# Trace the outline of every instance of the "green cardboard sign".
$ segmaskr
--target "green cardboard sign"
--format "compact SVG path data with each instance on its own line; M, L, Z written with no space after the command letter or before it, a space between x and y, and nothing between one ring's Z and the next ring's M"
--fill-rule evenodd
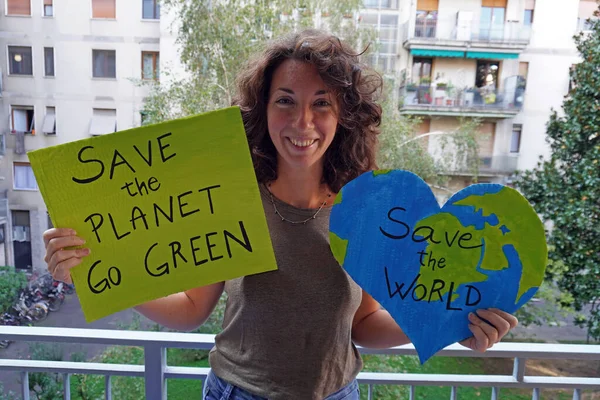
M28 153L37 181L54 225L73 228L92 252L80 265L72 269L72 275L87 323L130 307L180 291L242 276L275 270L276 265L258 186L239 109L232 107L206 114L96 137L38 150Z

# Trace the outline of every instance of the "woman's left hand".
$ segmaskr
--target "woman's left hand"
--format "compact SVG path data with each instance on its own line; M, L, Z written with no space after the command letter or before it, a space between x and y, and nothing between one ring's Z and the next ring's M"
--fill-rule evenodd
M515 328L518 324L517 318L510 314L500 310L491 308L486 310L484 309L469 314L469 328L473 336L460 342L460 344L475 351L484 352L502 339L510 330Z

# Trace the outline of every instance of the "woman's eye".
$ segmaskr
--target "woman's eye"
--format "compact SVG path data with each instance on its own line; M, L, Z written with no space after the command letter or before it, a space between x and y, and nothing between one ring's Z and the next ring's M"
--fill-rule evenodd
M315 105L318 107L326 107L330 106L330 103L328 101L324 100L320 100L315 103Z
M277 102L274 103L279 104L286 105L293 104L292 100L287 98L281 98L275 101Z

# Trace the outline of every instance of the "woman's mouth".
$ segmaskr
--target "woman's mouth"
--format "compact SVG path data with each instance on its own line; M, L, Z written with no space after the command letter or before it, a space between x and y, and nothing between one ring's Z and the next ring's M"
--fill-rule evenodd
M301 140L292 138L288 138L291 143L295 146L301 148L306 148L310 146L316 142L318 140L316 139Z

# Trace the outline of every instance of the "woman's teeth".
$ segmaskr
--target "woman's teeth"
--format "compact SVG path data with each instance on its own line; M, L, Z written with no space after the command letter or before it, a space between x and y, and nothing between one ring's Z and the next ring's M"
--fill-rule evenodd
M302 147L307 147L313 144L316 140L317 139L309 140L298 140L290 138L290 140L295 146Z

